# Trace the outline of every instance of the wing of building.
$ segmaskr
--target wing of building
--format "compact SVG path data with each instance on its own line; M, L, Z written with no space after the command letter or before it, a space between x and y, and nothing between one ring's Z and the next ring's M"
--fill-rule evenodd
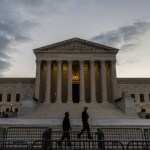
M116 73L116 56L119 50L115 48L110 47L96 43L77 38L74 38L67 40L39 48L33 50L36 57L36 78L0 78L0 111L10 112L10 110L19 114L22 110L26 101L37 101L37 106L25 117L44 118L60 118L65 111L71 111L74 118L78 118L84 106L88 106L91 111L91 115L95 118L122 118L127 117L128 112L131 112L130 105L135 105L131 108L137 113L144 109L145 113L150 113L150 78L117 78Z

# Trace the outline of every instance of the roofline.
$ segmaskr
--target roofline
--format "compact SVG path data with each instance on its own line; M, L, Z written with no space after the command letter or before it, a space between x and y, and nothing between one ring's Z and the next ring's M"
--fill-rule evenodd
M23 83L21 84L27 83L25 84L29 83L32 84L30 83L34 84L35 82L35 78L0 78L0 82L1 84L4 83L13 83L11 84L19 83Z
M117 78L117 84L150 84L150 78Z
M63 44L67 43L74 40L82 41L82 42L90 44L95 46L104 48L114 50L118 52L119 50L119 49L111 47L97 43L90 41L82 39L76 37L74 38L70 38L72 39L65 40L58 42L52 44L37 48L33 49L34 53L40 50L42 50L57 46Z

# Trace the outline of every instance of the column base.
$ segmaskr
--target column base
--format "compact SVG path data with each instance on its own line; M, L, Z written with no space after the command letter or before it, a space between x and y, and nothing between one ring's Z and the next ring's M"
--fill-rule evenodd
M102 103L111 103L107 101L106 101L102 101Z
M49 104L50 102L50 100L45 100L43 103Z
M90 104L98 104L98 102L96 101L92 102L94 101L90 102Z
M55 104L62 104L62 103L61 99L60 101L56 101Z
M84 102L79 102L79 104L87 106L85 105L88 103Z
M50 101L45 101L44 104L50 104Z

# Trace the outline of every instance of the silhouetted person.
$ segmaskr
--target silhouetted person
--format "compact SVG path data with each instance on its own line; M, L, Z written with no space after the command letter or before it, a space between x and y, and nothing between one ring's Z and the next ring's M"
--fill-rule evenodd
M71 127L69 117L69 112L67 112L66 111L65 116L63 120L63 124L62 129L63 127L63 132L64 132L59 142L58 143L59 146L61 146L62 139L63 141L66 137L68 141L68 145L67 143L68 146L72 146L71 142L70 141L70 136L69 132L71 129Z
M80 139L81 139L81 135L85 132L86 129L88 134L88 139L94 139L91 137L90 128L88 122L89 114L88 116L87 111L88 107L84 107L84 111L82 113L82 118L83 128L79 134L76 136Z

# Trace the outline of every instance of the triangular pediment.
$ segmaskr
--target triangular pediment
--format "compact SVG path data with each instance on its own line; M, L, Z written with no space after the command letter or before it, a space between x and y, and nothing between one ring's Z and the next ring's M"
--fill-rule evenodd
M118 52L118 49L110 47L96 43L89 41L77 38L74 38L60 42L49 45L35 49L34 50L35 54L37 52L79 52L77 51L84 52L90 52L94 51L103 52Z

